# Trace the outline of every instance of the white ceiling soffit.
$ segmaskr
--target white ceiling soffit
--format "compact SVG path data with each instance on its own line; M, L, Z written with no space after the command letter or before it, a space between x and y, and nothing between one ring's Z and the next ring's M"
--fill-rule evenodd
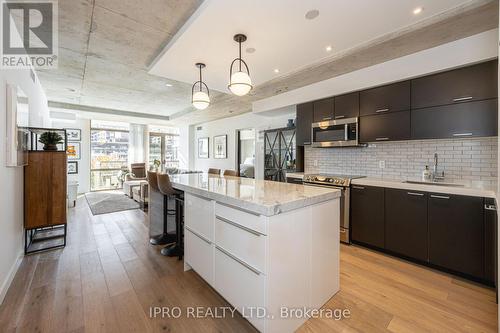
M242 45L242 58L248 63L253 84L258 85L277 77L291 73L379 37L398 30L455 7L469 3L472 0L350 0L307 0L207 0L202 4L150 66L148 73L188 83L194 83L198 77L195 62L204 62L207 66L203 71L204 80L211 89L227 92L230 62L238 56L238 44L232 40L235 33L245 33L249 39ZM319 16L312 20L307 20L304 15L311 10L319 10ZM422 7L423 11L417 15L413 14L413 10L418 7ZM254 48L256 52L250 53L246 52L246 48ZM326 50L327 46L331 46L331 52Z

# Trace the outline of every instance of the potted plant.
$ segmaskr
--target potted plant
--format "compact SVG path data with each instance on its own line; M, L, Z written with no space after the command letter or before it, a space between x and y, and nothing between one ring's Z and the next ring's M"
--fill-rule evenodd
M61 135L60 135L56 132L48 131L50 132L44 132L44 133L40 135L39 142L44 143L43 150L56 151L58 150L57 145L63 143L63 139Z

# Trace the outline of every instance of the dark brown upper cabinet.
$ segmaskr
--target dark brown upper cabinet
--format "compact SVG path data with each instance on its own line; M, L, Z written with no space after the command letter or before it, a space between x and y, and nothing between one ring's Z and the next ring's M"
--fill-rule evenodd
M411 91L410 86L410 80L396 83L379 87L366 90L360 92L360 116L366 115L379 114L398 111L409 110L411 100L410 95Z
M411 97L412 109L437 106L495 98L498 96L497 80L498 73L497 70L497 60L471 66L419 78L412 80L411 89Z
M305 103L297 105L296 116L297 120L296 121L296 143L298 146L309 145L311 144L311 127L313 120L313 102L308 102L310 103Z
M313 102L314 114L313 118L314 122L328 121L334 119L334 97L320 100Z
M339 119L357 117L359 116L359 92L350 93L334 97L334 108L335 112L334 119Z
M411 125L412 139L427 139L471 137L477 137L496 136L498 131L497 126L497 119L498 115L497 108L497 98L487 100L449 105L422 109L412 110L411 121Z
M359 139L361 143L385 141L406 140L410 139L411 134L410 119L410 111L403 111L384 114L360 117L359 132L360 132Z

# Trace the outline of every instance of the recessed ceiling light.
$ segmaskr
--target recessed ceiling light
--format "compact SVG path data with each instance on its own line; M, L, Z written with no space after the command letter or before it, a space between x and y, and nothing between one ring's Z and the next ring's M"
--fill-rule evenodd
M330 46L326 46L325 50L328 52L332 51L332 46L328 45Z
M313 9L306 12L305 17L308 20L312 20L318 17L319 15L319 10L315 9Z
M251 47L247 48L246 47L246 52L251 54L252 53L253 53L257 50L255 48Z
M165 86L170 87L174 86L173 85L169 83L166 83Z
M274 73L279 73L279 69L274 69Z
M416 15L420 14L423 10L423 7L418 7L413 10L413 14Z

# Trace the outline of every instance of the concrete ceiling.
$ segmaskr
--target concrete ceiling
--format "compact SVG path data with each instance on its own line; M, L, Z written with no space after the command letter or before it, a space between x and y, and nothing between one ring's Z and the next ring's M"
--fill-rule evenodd
M145 1L125 0L59 0L59 69L37 71L50 101L64 108L73 106L83 112L89 107L95 107L96 115L100 112L120 114L120 110L127 111L129 115L152 114L172 119L169 123L174 125L195 124L249 112L253 101L274 95L348 72L491 29L498 26L498 1L473 0L453 9L405 27L322 60L318 63L266 82L258 86L247 96L239 97L223 93L213 92L211 107L202 111L194 110L190 104L190 94L191 84L147 74L148 67L161 51L171 40L203 0L149 0ZM173 87L166 87L165 83L170 83Z

